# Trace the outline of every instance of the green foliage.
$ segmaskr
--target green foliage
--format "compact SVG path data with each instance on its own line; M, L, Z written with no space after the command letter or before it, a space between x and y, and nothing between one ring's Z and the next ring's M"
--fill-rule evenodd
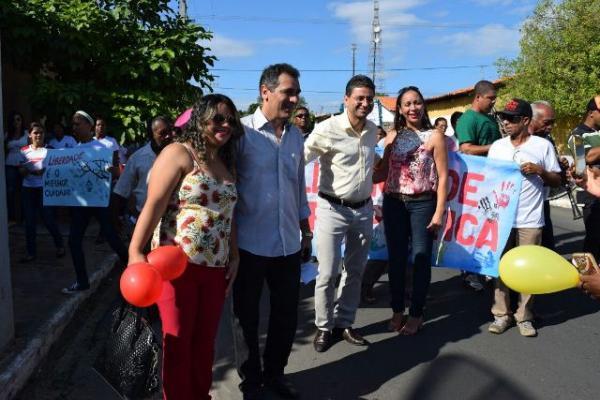
M145 136L145 121L159 114L174 116L187 107L202 94L202 89L209 89L213 78L208 71L216 57L206 54L209 49L198 46L197 41L211 39L211 33L187 19L181 19L168 5L168 0L24 0L0 2L0 25L4 60L33 75L33 87L30 97L34 111L54 117L62 114L69 115L78 108L104 115L109 119L113 135L122 132L121 142ZM198 87L189 83L193 79Z
M532 101L541 99L549 101L553 104L559 117L563 118L583 114L587 101L600 92L600 1L578 0L566 0L559 2L548 0L541 0L533 14L523 25L519 56L513 60L500 59L497 64L501 76L510 77L503 92Z
M253 114L256 110L258 108L261 106L261 103L251 103L248 107L246 111L240 112L244 115L249 115Z

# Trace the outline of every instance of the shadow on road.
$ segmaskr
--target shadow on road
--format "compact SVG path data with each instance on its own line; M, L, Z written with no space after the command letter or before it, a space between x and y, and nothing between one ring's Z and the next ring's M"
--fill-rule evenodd
M415 384L409 396L405 397L406 400L451 399L485 400L489 399L500 400L529 400L535 398L525 390L517 385L490 365L466 356L455 354L448 354L435 359L427 368ZM469 377L470 384L466 385L463 377Z

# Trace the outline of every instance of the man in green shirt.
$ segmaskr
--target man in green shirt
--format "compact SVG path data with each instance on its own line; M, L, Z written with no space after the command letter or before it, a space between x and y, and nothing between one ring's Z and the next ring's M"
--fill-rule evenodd
M495 118L490 113L496 101L496 91L492 83L488 81L482 80L477 83L474 88L475 96L472 103L472 108L464 112L464 113L458 121L456 130L460 151L466 154L486 156L491 144L496 140L501 138L499 127Z
M458 120L455 132L459 142L459 149L462 153L480 156L486 156L493 142L501 138L499 127L494 117L490 114L496 101L496 90L491 82L484 80L480 80L474 87L474 96L471 109L466 110ZM476 274L466 273L463 276L465 285L476 291L483 291L483 286Z

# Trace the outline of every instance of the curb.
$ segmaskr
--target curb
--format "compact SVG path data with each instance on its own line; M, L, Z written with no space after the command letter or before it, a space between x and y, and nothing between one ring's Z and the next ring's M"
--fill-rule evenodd
M10 356L12 360L5 370L0 373L0 400L12 400L24 386L42 360L47 354L52 346L59 338L62 332L71 320L81 304L95 292L101 283L114 267L119 259L116 255L111 254L100 267L90 278L90 289L72 296L65 302L39 330L20 353Z

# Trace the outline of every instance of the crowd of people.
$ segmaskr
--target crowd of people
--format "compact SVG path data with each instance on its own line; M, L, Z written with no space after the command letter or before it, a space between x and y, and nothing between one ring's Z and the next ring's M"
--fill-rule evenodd
M571 175L589 191L585 211L586 240L583 249L599 258L600 178L600 96L589 101L583 124L576 129L586 143L586 176L574 176L568 164L558 156L551 135L555 112L548 102L511 99L496 116L491 116L496 100L496 88L488 81L477 82L471 109L450 118L456 137L446 136L447 119L431 121L420 89L411 85L398 91L393 127L386 131L367 119L374 106L376 87L370 78L359 74L348 81L344 92L344 111L312 127L308 107L299 106L300 73L290 64L272 64L263 70L259 83L261 106L242 119L230 98L217 94L204 95L174 126L167 117L158 116L151 121L147 143L126 160L120 145L106 134L106 119L80 110L71 117L73 137L65 135L65 125L53 125L53 138L46 143L44 126L33 122L27 131L21 114L10 115L6 137L6 173L9 219L17 222L15 194L21 184L26 227L26 262L35 259L35 226L38 212L54 240L57 258L66 253L51 207L44 207L41 195L43 164L48 148L101 148L113 151L111 207L72 207L68 245L76 274L76 282L62 290L66 295L89 289L82 239L92 216L99 221L103 236L125 265L145 261L148 249L176 243L188 256L188 266L181 277L165 283L158 303L163 333L163 390L165 399L210 399L214 345L219 320L226 296L232 293L237 365L244 399L261 399L266 386L285 398L298 398L299 392L284 374L297 328L301 263L310 259L314 235L318 257L318 273L315 285L315 350L321 354L341 339L357 347L370 344L353 326L359 304L373 285L362 282L373 232L373 205L371 194L374 183L385 182L382 209L389 258L388 267L391 304L390 330L406 336L417 335L425 322L434 235L444 224L448 186L448 150L518 163L523 177L515 221L505 250L529 243L554 248L547 188L558 186ZM510 290L496 278L490 332L500 334L516 323L522 336L536 336L531 295L521 293L515 314L510 303ZM315 160L320 164L315 234L310 229L304 165ZM262 355L259 346L260 297L265 282L269 289L269 323ZM119 235L116 214L130 203L129 217L136 221L128 251ZM583 277L582 290L600 297L599 277ZM480 276L463 273L466 284L476 290L483 289ZM407 290L411 293L407 313ZM378 142L384 153L377 155Z

